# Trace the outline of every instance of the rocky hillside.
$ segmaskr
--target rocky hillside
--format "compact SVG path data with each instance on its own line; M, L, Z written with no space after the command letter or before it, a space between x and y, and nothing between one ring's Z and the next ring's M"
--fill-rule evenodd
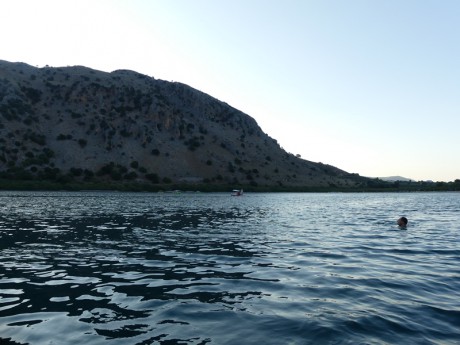
M122 70L107 73L80 66L57 68L36 68L23 63L13 63L0 60L0 178L75 181L123 181L156 183L193 183L264 186L332 186L353 187L365 183L366 179L331 166L304 160L284 151L275 140L264 133L253 118L210 96L183 84L159 80L132 71Z

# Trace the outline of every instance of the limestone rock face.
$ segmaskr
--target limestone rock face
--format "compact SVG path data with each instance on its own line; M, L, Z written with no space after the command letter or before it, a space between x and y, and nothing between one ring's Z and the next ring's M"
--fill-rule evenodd
M36 68L23 63L13 63L0 60L0 173L2 178L101 180L136 181L154 183L172 182L183 183L240 184L264 186L355 186L363 183L363 178L331 166L304 160L284 151L275 140L262 131L254 119L229 105L184 84L159 80L132 71L122 70L107 73L80 66L56 68Z

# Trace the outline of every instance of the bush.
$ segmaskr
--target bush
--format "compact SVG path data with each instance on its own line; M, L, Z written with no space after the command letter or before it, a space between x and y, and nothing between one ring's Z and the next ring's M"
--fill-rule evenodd
M68 140L72 139L72 135L68 134L70 135L59 134L57 137L57 140Z
M190 151L194 151L201 145L199 139L200 138L194 137L184 142L188 147Z
M61 171L57 168L54 168L46 167L43 172L42 172L40 177L41 179L50 180L54 180L59 176L60 172Z
M96 174L99 176L101 176L106 175L111 173L114 168L115 164L113 162L109 162L111 163L105 165L98 170Z
M115 170L110 173L110 177L114 180L118 181L122 179L122 175L120 171L116 170Z
M95 174L91 171L87 169L86 168L83 172L84 176L85 181L86 180L90 180L94 175Z
M56 181L60 183L69 183L73 181L73 177L70 175L61 175L57 177Z
M33 178L32 174L28 171L24 169L15 167L16 168L9 169L8 174L10 177L15 179L22 180L32 180Z
M136 172L133 171L129 173L124 176L125 179L132 180L136 179L138 176Z
M46 143L46 137L43 135L36 133L31 133L28 137L31 141L39 145L44 146Z
M71 175L76 176L81 176L83 174L83 170L80 168L71 168L70 171Z
M144 176L151 182L154 183L159 183L159 176L157 174L153 173L149 173Z

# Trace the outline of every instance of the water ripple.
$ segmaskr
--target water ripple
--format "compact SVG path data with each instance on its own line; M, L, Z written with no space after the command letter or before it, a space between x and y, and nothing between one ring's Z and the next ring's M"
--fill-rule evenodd
M163 194L31 192L0 192L0 343L17 344L165 344L457 344L460 337L460 230L460 196L456 193L367 194L248 194L241 198L231 198L226 194ZM410 215L410 227L400 231L393 222L402 213Z

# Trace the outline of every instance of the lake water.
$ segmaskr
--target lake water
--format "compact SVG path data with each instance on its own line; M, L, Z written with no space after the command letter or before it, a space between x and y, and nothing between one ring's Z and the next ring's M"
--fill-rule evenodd
M198 193L165 194L90 192L0 192L0 344L139 344L460 344L460 193L246 194L241 197L231 197L229 193L212 194ZM397 218L403 215L409 218L407 230L396 227Z

